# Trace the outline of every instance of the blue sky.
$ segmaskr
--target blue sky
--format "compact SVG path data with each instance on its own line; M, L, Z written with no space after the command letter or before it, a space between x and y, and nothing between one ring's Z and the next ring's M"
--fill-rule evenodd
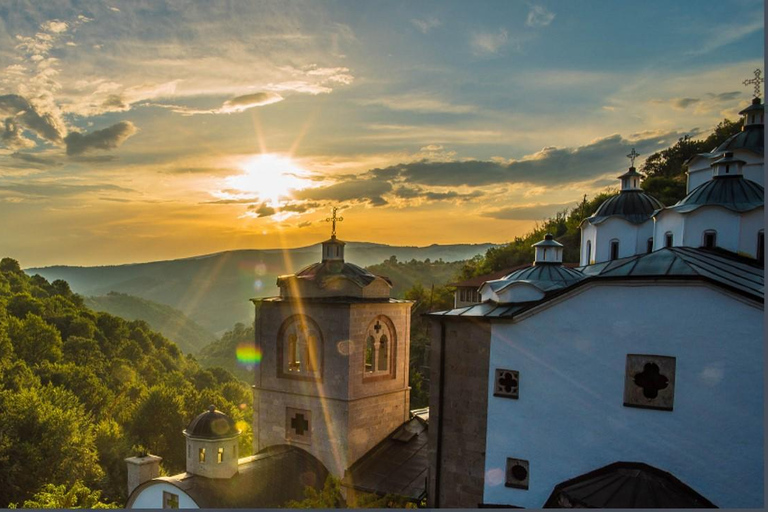
M685 134L703 136L725 117L733 118L752 96L742 83L765 60L762 1L549 1L403 2L366 0L339 2L3 2L0 7L0 110L4 120L0 149L0 249L26 266L57 263L102 264L179 257L230 249L305 245L327 236L324 220L332 204L346 208L342 238L397 244L503 242L523 233L541 219L609 186L628 164L624 156L635 146L643 159Z

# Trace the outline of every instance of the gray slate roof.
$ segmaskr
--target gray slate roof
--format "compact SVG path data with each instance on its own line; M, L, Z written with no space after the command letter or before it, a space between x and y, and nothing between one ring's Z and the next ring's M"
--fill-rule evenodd
M427 447L427 421L423 420L424 412L417 414L353 464L348 470L342 483L357 490L382 495L390 493L406 497L414 501L419 501L426 495L426 480L428 468Z
M508 281L524 281L529 282L535 285L543 291L564 287L574 283L584 278L581 271L558 264L538 264L530 266L515 271L502 278Z
M740 257L726 251L684 247L662 248L654 252L577 268L587 277L565 287L548 291L541 300L526 302L503 304L487 302L440 312L431 313L427 316L510 318L568 292L579 286L604 280L645 280L649 279L673 281L690 280L702 280L738 293L763 304L764 298L764 269L754 260Z
M617 195L610 198L603 202L594 214L586 220L593 224L598 224L613 216L618 216L632 223L638 224L647 221L655 211L664 207L662 203L652 196L638 190L624 190Z
M719 146L712 151L713 155L728 151L732 151L741 149L745 149L761 155L764 154L764 125L750 125L738 133L730 137Z
M685 197L675 205L666 209L682 213L687 213L698 209L703 206L719 206L735 212L747 212L764 205L764 188L757 183L747 179L740 175L724 177L716 177L698 186Z

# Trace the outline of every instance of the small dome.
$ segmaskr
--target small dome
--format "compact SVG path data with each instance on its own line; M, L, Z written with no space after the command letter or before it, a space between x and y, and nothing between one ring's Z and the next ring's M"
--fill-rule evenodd
M736 212L744 212L752 210L764 204L764 190L762 186L739 175L710 180L697 187L689 194L670 209L683 213L695 210L703 206L720 206Z
M354 264L338 260L327 260L320 263L314 263L304 268L295 274L295 278L317 282L318 286L323 287L326 279L338 276L343 276L362 286L366 286L377 277L367 270Z
M566 287L584 278L584 275L579 271L560 265L534 265L517 270L504 277L503 281L523 281L530 282L542 290L547 291L552 289Z
M752 125L746 129L730 137L719 146L711 152L715 154L742 149L749 150L762 155L764 152L764 125Z
M589 219L593 223L601 221L610 216L619 216L630 222L638 224L644 222L649 219L656 210L663 208L664 205L654 197L638 190L626 190L606 200Z
M228 415L216 409L214 405L210 405L207 412L202 413L192 420L184 431L184 434L190 437L213 439L229 438L239 434L234 422Z

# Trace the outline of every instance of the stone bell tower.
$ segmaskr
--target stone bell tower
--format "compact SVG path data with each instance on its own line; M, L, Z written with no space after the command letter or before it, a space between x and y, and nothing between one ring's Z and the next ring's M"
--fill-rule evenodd
M342 477L346 468L409 419L409 358L410 302L390 298L391 281L344 260L345 243L336 238L336 222L344 220L334 214L328 221L333 223L331 238L322 243L321 261L308 266L296 273L278 277L280 296L254 300L257 312L255 321L256 343L262 354L261 364L256 369L254 392L254 448L256 452L275 445L293 444L309 452L321 461L335 476Z

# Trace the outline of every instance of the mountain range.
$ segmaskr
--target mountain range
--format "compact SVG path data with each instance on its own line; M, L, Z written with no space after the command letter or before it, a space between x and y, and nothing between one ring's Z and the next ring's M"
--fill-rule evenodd
M278 275L296 272L305 266L320 260L321 254L320 243L305 247L286 249L238 250L174 260L96 267L55 266L24 269L30 275L39 274L49 280L62 279L67 281L75 292L85 296L105 296L110 292L118 292L165 304L180 311L210 332L220 334L238 322L250 323L254 313L249 298L273 296L278 293L276 279ZM399 246L362 242L347 242L345 252L345 260L364 267L382 262L394 256L399 261L426 260L460 261L482 254L495 244L480 244L432 245L424 247Z

